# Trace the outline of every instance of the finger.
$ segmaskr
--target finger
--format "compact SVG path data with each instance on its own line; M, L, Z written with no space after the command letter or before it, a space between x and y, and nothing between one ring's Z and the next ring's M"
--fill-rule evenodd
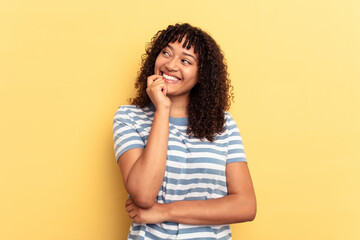
M127 207L127 206L132 204L135 202L130 198L128 199L127 199L125 203L125 207Z
M167 87L165 83L154 83L154 84L150 86L151 87L147 89L147 93L150 97L150 98L152 97L148 94L154 95L152 94L157 94L159 91L159 93L161 92L163 96L166 96L167 92Z
M167 86L166 83L162 89L162 91L164 95L165 97L167 93Z
M160 78L153 79L155 80L151 83L150 87L154 87L159 85L160 84L165 84L165 82L163 78L162 77Z
M151 86L151 88L156 89L158 89L163 92L164 89L167 90L167 86L164 80L162 78L160 79L156 79Z
M136 216L131 220L135 223L145 223L143 222L142 222L138 216Z
M135 204L130 204L132 205L128 205L126 208L126 211L129 212L133 211L135 208Z
M160 75L152 75L148 77L147 80L147 86L148 88L151 84L152 86L152 84L156 79L160 79L163 77Z
M167 90L167 86L164 80L159 80L159 83L154 87L158 87L163 94L165 96L166 96Z
M135 211L131 211L130 213L129 211L129 215L128 213L129 218L134 219L137 215Z

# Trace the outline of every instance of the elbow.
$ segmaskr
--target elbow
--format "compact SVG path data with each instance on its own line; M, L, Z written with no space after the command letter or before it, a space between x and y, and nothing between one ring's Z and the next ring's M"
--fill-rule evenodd
M247 221L253 221L255 219L256 215L256 209L255 207L253 211L252 209L249 213Z
M244 212L239 213L235 221L233 222L236 223L245 222L249 222L254 220L256 216L256 210L252 209L248 209Z
M254 193L252 196L252 197L249 198L247 203L248 207L248 220L246 221L253 221L255 219L257 212L257 203L256 198Z
M129 194L138 207L143 208L145 209L150 208L155 204L155 199L156 201L157 194L155 194L152 192L144 190L146 189L132 188L128 185L126 185L126 189Z
M242 201L238 202L238 206L237 207L238 211L236 215L234 223L247 222L253 221L255 219L257 211L256 201L248 200L246 201Z
M251 203L253 204L249 204L248 208L248 212L246 217L246 221L253 221L255 219L257 211L256 204L257 203Z
M146 209L150 208L154 205L155 201L156 200L142 197L134 198L132 197L137 206L141 208Z
M139 192L132 192L128 191L131 197L138 207L143 208L145 209L150 208L154 205L156 199L156 195L155 197L150 195L150 194Z

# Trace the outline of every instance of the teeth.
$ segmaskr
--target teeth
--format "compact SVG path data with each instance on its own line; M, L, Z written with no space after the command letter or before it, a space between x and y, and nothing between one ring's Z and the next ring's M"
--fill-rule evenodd
M169 80L178 81L180 80L175 77L167 75L164 73L163 72L163 77Z

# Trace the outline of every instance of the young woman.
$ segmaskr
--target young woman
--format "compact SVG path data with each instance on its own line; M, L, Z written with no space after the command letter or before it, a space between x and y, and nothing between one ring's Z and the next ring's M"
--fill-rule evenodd
M121 170L125 187L130 196L125 207L132 221L128 239L232 239L229 224L253 220L256 213L256 200L239 130L230 114L225 112L229 107L232 96L231 87L223 54L214 40L205 32L188 24L176 24L158 32L147 47L136 84L137 96L131 100L131 105L121 106L116 113L114 119L114 144L116 156Z

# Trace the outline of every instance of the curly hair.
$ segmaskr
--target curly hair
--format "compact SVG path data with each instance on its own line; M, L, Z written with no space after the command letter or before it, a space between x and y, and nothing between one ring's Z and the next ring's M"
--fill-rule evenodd
M208 34L200 29L186 23L184 24L169 25L167 29L158 31L146 47L146 52L142 57L142 63L135 85L137 90L137 94L135 98L130 99L130 103L139 107L144 107L149 105L151 101L146 92L147 84L147 77L154 74L155 62L162 49L168 45L168 43L178 41L180 44L185 36L185 40L182 47L187 49L194 48L194 52L198 54L199 58L198 67L198 81L194 87L190 90L190 98L188 106L188 120L187 135L202 139L206 139L212 142L216 134L220 134L224 131L225 117L225 111L228 110L233 99L232 86L228 75L226 62L223 54L220 48L212 37Z

